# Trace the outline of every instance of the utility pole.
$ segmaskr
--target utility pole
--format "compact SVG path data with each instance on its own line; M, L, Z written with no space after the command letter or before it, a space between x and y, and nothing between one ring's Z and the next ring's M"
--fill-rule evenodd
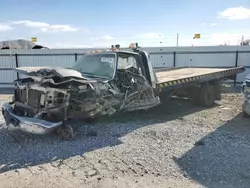
M10 55L10 63L12 63L12 52L11 47L10 38L8 36L8 42Z
M176 44L178 48L179 38L179 33L177 33L177 43Z

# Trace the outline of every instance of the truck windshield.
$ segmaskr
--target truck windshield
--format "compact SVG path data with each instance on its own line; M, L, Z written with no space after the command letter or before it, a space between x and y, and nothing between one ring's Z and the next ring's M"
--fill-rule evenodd
M115 69L116 58L115 54L93 54L89 55L85 55L76 62L76 65L71 68L80 72L86 77L90 77L103 78L110 79L113 77Z

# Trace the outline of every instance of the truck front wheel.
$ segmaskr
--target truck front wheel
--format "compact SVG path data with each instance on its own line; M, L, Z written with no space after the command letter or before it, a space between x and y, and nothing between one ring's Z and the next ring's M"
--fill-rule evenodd
M60 139L65 140L69 140L73 138L74 136L74 131L71 125L69 124L67 123L69 122L64 122L62 126L58 127L56 131L56 135L58 135Z
M199 93L199 105L206 107L210 107L213 106L215 99L216 98L214 86L210 85L203 85L200 90Z

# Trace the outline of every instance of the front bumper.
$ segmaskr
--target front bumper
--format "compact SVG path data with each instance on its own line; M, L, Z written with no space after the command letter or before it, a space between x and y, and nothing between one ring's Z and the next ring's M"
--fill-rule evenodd
M21 116L18 116L14 114L11 107L9 103L5 103L2 107L2 113L6 122L6 124L9 130L19 130L24 132L31 133L35 134L42 135L48 134L52 132L57 128L62 125L62 122L56 122L56 123L34 118Z

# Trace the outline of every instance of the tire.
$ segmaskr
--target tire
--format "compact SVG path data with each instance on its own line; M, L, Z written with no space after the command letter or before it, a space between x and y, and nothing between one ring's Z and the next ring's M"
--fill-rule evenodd
M215 90L213 86L209 85L205 85L201 87L199 94L199 105L206 107L212 107L214 103L216 97L215 92Z
M58 127L56 131L56 135L57 135L61 138L59 139L65 140L69 140L73 138L74 136L74 131L71 125L70 125L66 123L65 122L62 126Z
M195 105L199 105L199 97L200 89L198 88L194 88L191 94L191 100Z
M173 91L169 92L164 92L160 93L159 97L162 104L163 103L164 104L168 102L171 97L173 93Z

